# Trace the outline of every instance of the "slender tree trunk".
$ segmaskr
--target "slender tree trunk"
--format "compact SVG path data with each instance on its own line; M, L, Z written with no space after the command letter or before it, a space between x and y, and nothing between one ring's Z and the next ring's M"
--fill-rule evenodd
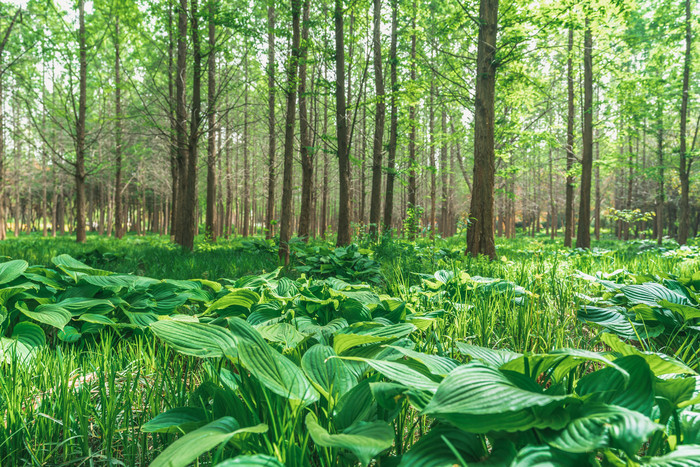
M337 242L338 246L351 244L350 219L351 211L350 188L350 163L348 149L348 133L345 90L345 68L343 18L343 0L335 0L334 22L335 27L336 75L336 88L335 92L336 102L336 118L337 150L339 173L339 204Z
M446 134L447 136L447 112L444 106L441 113L440 164L440 169L442 190L441 195L441 211L439 223L439 230L442 237L449 236L448 219L449 206L448 189L448 150Z
M275 134L276 130L275 125L275 34L274 30L275 26L275 0L268 0L267 14L268 16L268 63L267 67L268 81L268 186L266 216L266 227L267 231L266 238L272 238L274 231L273 219L274 215L275 183L275 163L276 141Z
M390 103L391 107L390 114L390 129L389 142L387 150L388 159L387 162L387 176L385 194L384 229L390 230L392 227L394 192L395 168L397 140L398 116L396 102L396 94L398 89L397 80L397 35L398 13L398 0L391 0L392 10L391 36L390 49Z
M310 0L304 0L303 8L302 31L299 67L299 120L300 142L300 154L302 169L302 188L298 235L307 242L310 234L310 226L312 210L313 175L314 157L314 150L311 143L311 135L307 105L306 87L308 46L309 38L310 6Z
M285 126L284 159L281 217L279 252L279 258L285 265L289 263L289 243L292 232L292 193L293 173L294 129L296 106L297 74L300 58L300 26L301 0L291 0L292 28L292 41L288 68L287 103Z
M216 36L214 16L215 15L214 0L210 0L209 5L208 35L209 45L208 68L208 128L207 155L207 178L205 235L210 241L215 242L217 234L216 203L217 197L217 177L216 170L217 160L216 135Z
M430 144L429 152L430 176L430 203L431 207L430 216L430 237L434 238L435 234L436 216L436 210L437 184L436 175L437 168L436 159L435 134L434 113L435 76L433 75L431 82L431 86L429 100L429 122Z
M84 0L79 0L78 4L79 12L79 29L78 33L79 47L79 88L78 111L76 123L76 150L75 171L74 175L76 186L76 242L81 243L86 241L85 195L85 180L86 176L85 163L85 149L87 82L87 61L86 38L84 4Z
M249 74L248 65L248 46L246 40L246 50L244 58L244 78L246 85L244 91L244 107L243 116L244 120L243 137L243 183L244 187L243 216L242 235L245 237L253 233L250 226L251 222L251 203L250 180L249 142L249 105L248 78Z
M329 184L329 167L327 138L324 138L323 149L323 179L322 198L320 218L320 233L321 237L325 237L329 219L328 218ZM324 94L324 111L323 134L328 135L328 94ZM327 80L327 69L324 64L324 80Z
M693 160L688 157L686 137L688 106L691 53L692 32L690 0L685 0L685 52L683 72L682 95L680 121L680 145L679 152L680 156L679 171L679 176L681 187L681 192L679 208L678 244L684 245L687 241L689 230L689 197L690 171Z
M469 218L471 222L467 231L467 253L473 256L484 255L492 259L496 256L493 222L495 163L494 129L496 66L495 60L497 37L498 0L480 0L479 25L475 105L475 122L473 187Z
M566 150L567 154L566 165L565 224L564 247L572 247L572 239L574 232L574 179L571 172L575 163L575 158L573 145L574 143L574 91L573 60L574 32L571 27L569 30L568 43L567 78L567 100L568 104L567 119L567 137Z
M120 54L119 15L115 16L115 34L114 38L115 44L115 192L115 238L122 238L124 234L123 210L121 201L122 181L122 137L121 114L121 87L120 64Z
M663 240L664 228L664 204L665 200L664 183L664 165L663 142L664 135L663 124L663 105L661 100L659 100L657 111L657 146L658 168L658 179L656 201L657 243L661 245Z
M176 125L177 167L177 189L172 192L177 198L173 202L173 217L175 221L172 228L174 239L178 244L183 245L182 232L186 227L183 219L184 205L186 197L189 160L187 137L187 100L186 96L187 82L186 74L187 64L187 0L180 0L178 11L177 50L177 59L175 76L176 94L176 107L175 111Z
M417 189L417 184L416 171L417 167L416 152L416 105L412 103L409 108L409 123L410 127L409 136L409 158L408 162L409 166L408 187L408 204L407 208L413 210L412 223L409 227L408 240L414 240L417 228L417 205L416 201ZM415 83L417 78L416 73L416 22L417 8L416 1L414 0L412 5L411 28L410 69L410 82Z
M580 204L576 248L590 248L590 208L593 149L592 127L593 105L592 47L592 34L590 26L590 20L586 18L584 37L584 94L583 137L582 141L583 147Z
M372 238L376 239L380 222L381 211L382 163L383 140L385 120L385 93L382 66L381 35L381 0L374 0L373 23L373 61L375 80L376 105L375 112L375 123L373 143L372 172L370 207L369 231Z

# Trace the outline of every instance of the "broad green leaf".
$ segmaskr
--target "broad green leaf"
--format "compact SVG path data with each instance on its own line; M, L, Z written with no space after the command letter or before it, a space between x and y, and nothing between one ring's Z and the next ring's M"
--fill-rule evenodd
M348 334L337 333L333 337L333 348L338 355L342 355L346 351L354 347L367 344L387 341L389 339L385 337L374 336L370 335Z
M677 449L663 456L655 457L643 457L641 460L640 465L653 467L696 467L700 466L700 445L682 445L677 447Z
M649 305L656 306L661 300L665 300L675 304L686 305L689 303L686 297L659 284L652 282L636 285L629 285L621 288L620 290L631 303L643 303Z
M112 272L93 268L73 258L67 254L62 254L52 259L52 263L54 264L77 282L80 273L95 276L105 276L112 275Z
M457 342L457 348L463 355L467 355L472 359L478 360L482 362L498 368L512 360L513 360L523 355L522 354L506 350L491 349L479 346L468 344L461 342Z
M623 342L617 337L613 335L605 333L601 338L613 351L618 353L623 356L632 355L638 355L645 359L656 376L668 374L697 374L694 370L678 360L663 354L650 352L643 352L630 345Z
M204 358L209 357L218 358L223 356L236 357L236 343L232 334L228 329L214 325L198 323L187 323L169 320L160 320L149 325L154 334L182 354Z
M83 335L75 328L71 326L66 326L58 332L58 338L62 341L68 343L74 343L78 341Z
M301 363L301 367L316 388L327 400L331 394L334 399L347 392L355 385L355 379L352 373L346 367L342 359L333 358L336 354L331 347L318 344L308 349L302 357Z
M256 455L242 455L216 464L216 467L228 467L232 466L243 467L284 467L284 465L274 458L266 455L258 454Z
M527 370L531 378L538 378L541 374L552 378L556 381L560 381L563 377L567 376L570 370L582 364L590 362L596 362L615 369L621 373L625 379L629 376L626 371L599 353L584 350L563 348L565 349L556 349L546 354L525 355L512 360L501 366L501 370L509 370L523 373Z
M384 422L358 422L347 428L342 433L331 434L318 424L314 414L308 413L306 419L306 426L315 444L324 447L346 449L352 452L365 467L378 454L392 446L394 439L394 430L390 425Z
M571 420L562 430L545 430L542 434L543 440L555 448L572 453L584 453L606 448L615 448L620 449L632 456L636 453L651 434L664 428L642 414L617 406L593 403L595 404L585 404L574 409Z
M56 328L61 329L69 323L72 317L71 313L63 308L54 304L46 304L37 306L34 311L28 310L24 305L18 303L17 308L26 316L43 324L46 324Z
M357 357L336 357L344 360L364 362L387 378L398 382L410 388L435 392L438 387L438 383L426 376L406 365L398 362L372 359Z
M185 467L196 460L201 455L232 439L235 435L246 433L263 433L267 432L267 426L263 424L245 428L241 428L236 420L232 417L223 417L185 435L177 440L162 452L149 466L154 467Z
M19 341L31 349L41 347L46 344L46 337L42 328L38 325L34 323L24 321L16 324L13 329L12 334L12 339Z
M302 342L303 342L306 337L293 326L288 323L278 323L270 325L262 326L257 328L261 335L267 340L271 342L282 344L285 349L293 349Z
M421 437L401 458L399 467L410 467L414 466L429 467L453 467L462 461L469 462L477 462L488 454L484 449L484 444L478 435L467 433L448 424L438 424L437 426L431 427L427 434ZM455 455L455 451L459 454L461 460Z
M202 408L192 407L179 407L167 411L158 415L146 423L142 425L141 432L179 434L189 432L206 424L207 420L206 412Z
M419 362L424 365L427 370L432 374L442 376L446 376L460 364L451 358L417 352L413 350L397 346L388 346L388 347L397 351L402 354Z
M510 465L510 467L552 467L593 466L598 464L593 462L593 454L576 454L564 452L548 446L534 446L530 445L520 450L515 458Z
M117 323L106 316L97 314L87 313L83 313L78 319L79 321L83 321L91 323L109 325L114 325Z
M233 289L230 293L220 298L210 305L204 313L210 313L216 311L222 316L231 316L244 314L248 314L252 306L260 301L260 296L254 291L245 288Z
M28 263L23 260L12 260L0 264L0 284L5 284L10 282L16 279L22 275L28 267Z

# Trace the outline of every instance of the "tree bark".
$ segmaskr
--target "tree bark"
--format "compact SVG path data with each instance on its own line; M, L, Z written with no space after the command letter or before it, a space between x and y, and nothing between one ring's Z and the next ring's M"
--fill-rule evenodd
M182 217L186 193L188 170L188 161L189 157L187 139L187 100L186 96L187 82L186 74L187 66L187 0L180 0L178 11L177 50L177 57L175 83L176 91L175 125L176 135L176 147L177 155L176 159L177 167L177 188L174 192L177 198L173 200L173 224L172 228L173 238L178 244L182 245L182 231L185 227Z
M375 122L373 144L372 169L369 228L370 237L376 239L379 227L381 212L382 163L383 140L385 120L385 93L382 66L381 35L381 0L374 0L373 23L373 61L376 99L375 114Z
M685 51L683 73L682 92L680 122L679 175L681 190L679 208L678 244L684 245L687 241L689 230L689 197L690 171L693 160L688 157L686 137L688 106L689 88L692 36L690 0L685 0Z
M205 232L205 236L212 242L216 242L217 230L216 206L217 198L217 179L216 168L217 162L216 133L216 36L214 16L215 14L214 1L210 0L209 5L208 34L209 47L208 66L208 110L207 173L206 209Z
M337 239L337 246L343 246L351 243L350 220L351 211L350 188L350 163L348 149L348 133L345 89L345 70L343 16L343 0L335 0L334 19L335 30L336 74L336 87L335 91L336 105L336 119L337 151L339 174L339 205Z
M385 194L384 229L392 229L393 208L395 169L397 138L398 118L396 100L396 93L398 89L397 82L397 35L398 13L398 0L391 0L392 10L391 35L390 50L390 103L391 107L390 114L390 127L389 142L387 150L387 176Z
M584 37L584 90L583 137L582 142L583 146L580 203L576 248L590 248L590 235L591 187L593 152L592 122L593 112L593 86L592 63L592 34L590 26L590 20L586 18Z
M271 239L274 234L274 227L273 223L274 211L275 187L275 154L276 150L275 125L275 20L275 0L268 0L267 14L268 18L268 63L267 67L268 83L268 185L266 215L266 227L267 231L266 238Z
M408 240L414 240L417 228L417 204L416 202L417 190L416 167L417 169L416 152L416 105L412 103L409 108L409 123L410 127L409 136L409 158L408 162L409 166L408 187L408 204L407 209L413 210L412 221L412 225L409 225ZM415 0L412 5L411 28L410 69L410 82L415 83L417 78L416 73L416 22L417 8Z
M574 232L574 180L571 172L575 163L575 158L573 145L574 143L574 90L573 61L574 31L570 27L568 38L567 82L567 100L568 104L567 117L567 134L566 151L567 155L566 164L565 225L564 240L564 247L572 247L572 239Z
M304 0L300 49L299 74L299 119L300 141L300 154L302 169L302 184L301 201L298 232L298 236L306 241L309 239L312 208L313 172L315 151L312 147L306 91L307 65L310 13L310 0Z
M293 172L294 128L296 107L297 75L300 58L300 24L301 0L291 0L292 28L292 40L288 70L288 80L286 92L287 102L285 125L284 158L281 216L280 229L279 258L285 265L289 263L289 243L292 232L292 194Z
M122 137L121 114L121 87L120 64L120 53L119 16L115 16L115 34L114 38L115 44L115 192L115 238L122 238L124 235L123 209L121 200L122 182Z
M475 106L475 119L473 187L469 218L471 223L467 231L467 246L466 253L473 256L484 255L492 259L496 257L493 221L495 166L494 125L495 107L496 56L498 6L498 0L480 0L479 20L480 24L478 37Z
M79 0L78 4L79 12L79 29L78 33L79 47L79 88L78 111L76 123L76 149L75 172L74 176L76 185L76 241L83 244L86 240L85 195L85 181L86 177L85 164L85 148L87 84L87 59L86 40L84 0Z
M661 245L663 240L664 226L664 204L665 200L664 183L664 165L663 142L664 135L663 124L663 107L662 102L660 99L657 108L657 146L658 168L658 179L656 201L657 244Z

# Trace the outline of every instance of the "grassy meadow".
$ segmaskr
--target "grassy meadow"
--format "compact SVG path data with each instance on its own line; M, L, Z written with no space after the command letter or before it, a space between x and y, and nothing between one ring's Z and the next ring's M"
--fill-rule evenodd
M194 252L183 252L163 237L89 238L84 245L67 238L45 238L29 235L0 243L0 465L253 466L349 466L555 465L666 466L700 465L700 411L693 410L700 399L700 248L667 242L600 240L590 251L564 249L560 239L522 237L499 241L497 261L463 257L464 238L424 239L414 242L389 238L338 249L323 241L293 242L291 266L279 269L275 244L260 238L223 240L213 246L198 238Z

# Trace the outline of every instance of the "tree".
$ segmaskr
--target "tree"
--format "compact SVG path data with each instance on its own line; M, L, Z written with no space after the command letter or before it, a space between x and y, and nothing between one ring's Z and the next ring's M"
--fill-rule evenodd
M215 242L217 233L216 204L216 194L217 182L216 169L217 159L216 134L216 41L214 0L209 0L208 37L209 44L208 59L208 98L207 102L208 124L207 156L206 215L205 234L210 241Z
M85 165L85 143L86 123L87 101L87 55L85 21L84 0L79 0L78 4L79 14L79 28L78 32L79 50L79 86L78 113L76 121L76 131L75 146L76 154L74 175L76 186L76 242L81 243L86 241L85 196L85 180L86 176Z
M467 245L466 254L487 256L493 260L496 256L493 222L495 165L494 131L496 68L497 70L496 51L498 8L498 0L480 0L475 101L474 128L474 160L472 197L469 214L470 225L467 231Z
M371 196L370 201L370 235L376 239L379 227L381 211L382 157L385 120L384 81L382 67L381 34L381 0L374 0L373 23L373 61L376 97L375 114L375 123L373 143Z
M301 0L291 0L292 30L292 39L290 55L287 71L287 79L286 96L287 102L285 124L284 157L283 180L281 214L280 229L279 258L285 265L289 263L289 243L292 231L292 185L293 171L294 129L296 110L297 74L300 57L300 26Z
M396 96L398 88L397 81L397 42L398 8L398 0L391 0L392 12L390 50L390 88L391 92L390 99L390 118L389 141L387 151L387 171L385 195L384 226L385 229L391 229L393 216L394 187L396 160L398 122L397 101Z
M693 160L689 157L686 139L690 72L692 45L692 20L690 4L690 0L685 0L684 4L685 10L685 50L683 66L682 91L681 101L680 122L679 175L681 187L679 210L678 244L684 245L687 241L689 230L689 201L690 173Z
M268 62L267 66L268 82L268 181L266 213L266 238L272 238L274 231L273 221L274 213L275 185L275 158L276 144L275 111L275 4L275 0L268 0L267 13L268 22L267 27Z
M335 0L334 16L335 36L335 52L336 86L335 90L336 108L336 127L339 182L339 203L337 241L338 246L351 244L350 219L351 211L350 188L350 166L347 113L345 91L344 23L343 0Z
M574 152L574 87L573 64L574 34L574 30L570 26L568 34L567 77L567 113L566 148L566 185L564 246L571 247L574 230L574 178L572 172L576 159Z
M301 203L298 232L299 237L308 240L310 228L312 209L313 174L314 156L314 150L311 143L311 132L309 118L307 93L306 89L309 40L310 0L304 0L303 11L299 71L299 119L300 141L300 154L302 169L302 184Z
M593 153L593 81L592 58L592 33L589 19L586 15L584 37L584 97L583 120L583 134L582 143L583 147L581 181L580 202L576 248L590 248L590 212Z

